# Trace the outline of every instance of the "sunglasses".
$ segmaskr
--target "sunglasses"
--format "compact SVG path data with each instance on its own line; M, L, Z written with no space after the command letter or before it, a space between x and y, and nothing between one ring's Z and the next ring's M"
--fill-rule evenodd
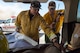
M51 10L55 10L55 8L48 8Z
M32 8L36 11L37 9L39 11L41 9L37 8Z

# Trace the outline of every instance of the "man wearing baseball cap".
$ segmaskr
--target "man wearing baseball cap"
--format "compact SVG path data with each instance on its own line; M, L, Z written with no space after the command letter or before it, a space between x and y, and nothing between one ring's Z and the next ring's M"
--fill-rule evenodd
M31 1L31 6L34 8L40 9L41 7L41 5L39 1L33 1L32 3Z
M41 15L39 13L40 8L41 10L41 5L39 1L32 1L30 7L30 9L25 11L23 11L18 15L15 23L17 29L17 33L18 32L25 35L25 37L23 39L27 41L28 41L26 37L28 36L30 40L31 39L35 41L35 42L39 43L39 30L38 30L40 26L44 31L45 33L49 38L51 40L49 41L56 42L57 39L55 38L57 37L54 33L52 29L51 29L47 26L45 21ZM29 43L32 43L33 46L38 45L36 44L31 42ZM23 36L19 36L17 37L21 37Z
M59 38L59 31L60 31L63 21L64 16L63 15L60 15L60 16L58 15L58 11L55 10L56 9L56 3L54 1L50 1L48 5L48 9L50 10L45 14L44 17L43 17L46 22L46 24L48 24L50 28L53 30L56 35L58 35L58 38ZM60 18L59 20L58 18ZM59 43L59 40L58 40ZM48 41L48 40L46 39ZM47 38L47 37L46 38Z
M48 9L49 11L45 14L43 18L44 18L44 19L48 25L52 24L53 21L55 21L55 17L57 17L57 15L55 9L56 7L56 3L54 1L50 1L48 5Z

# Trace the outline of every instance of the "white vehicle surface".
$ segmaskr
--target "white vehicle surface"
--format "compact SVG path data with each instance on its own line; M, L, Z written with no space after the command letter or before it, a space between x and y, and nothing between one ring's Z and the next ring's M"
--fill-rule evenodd
M4 22L1 24L0 23L0 27L3 31L4 32L11 32L15 31L16 28L15 25L14 21L15 23L15 18L10 18L8 19Z

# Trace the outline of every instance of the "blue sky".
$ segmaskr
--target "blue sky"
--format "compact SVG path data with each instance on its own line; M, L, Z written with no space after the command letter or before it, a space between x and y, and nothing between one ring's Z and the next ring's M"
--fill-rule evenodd
M80 0L79 0L78 9L77 13L77 17L80 18Z
M6 19L10 17L11 16L17 16L20 12L24 10L28 10L30 8L30 4L22 3L18 2L20 3L14 2L16 3L9 2L5 2L1 0L0 1L0 19ZM48 12L48 5L49 1L53 1L51 0L50 0L46 3L41 3L41 7L40 11L39 11L42 16L47 12ZM64 3L60 1L55 1L56 3L56 7L57 5L56 9L64 9ZM5 15L5 16L4 17L4 15Z

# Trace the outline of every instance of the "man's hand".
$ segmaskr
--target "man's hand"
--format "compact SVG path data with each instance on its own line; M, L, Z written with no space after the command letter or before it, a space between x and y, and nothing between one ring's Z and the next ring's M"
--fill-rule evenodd
M17 30L15 31L20 32L20 29L18 28L15 29Z
M60 44L59 44L56 42L53 43L55 47L56 46L59 50L61 48Z
M55 47L56 46L59 50L61 46L60 45L57 40L57 38L53 38L55 39L52 39L52 41Z
M55 22L52 22L52 24L50 24L50 28L53 29L55 28Z
M57 47L57 48L65 53L65 49L62 45L58 43L57 38L53 38L55 39L52 39L54 46Z
M68 44L67 49L70 50L74 50L72 46L73 45Z

